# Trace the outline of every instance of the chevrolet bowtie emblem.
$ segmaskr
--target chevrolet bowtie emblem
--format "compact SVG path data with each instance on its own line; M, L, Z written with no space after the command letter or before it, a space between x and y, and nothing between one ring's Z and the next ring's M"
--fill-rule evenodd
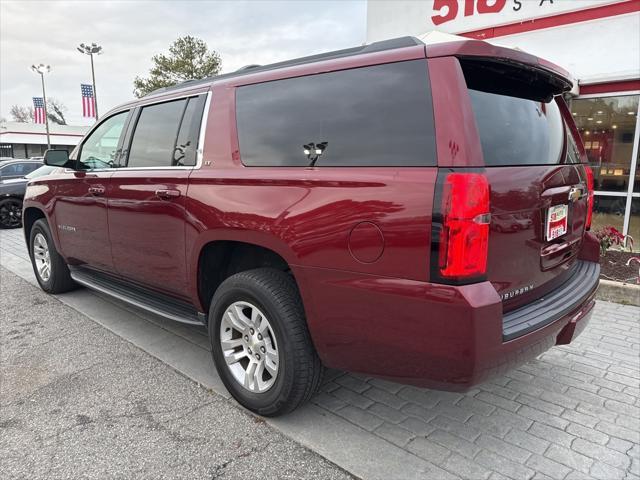
M568 198L569 201L574 202L581 199L583 195L583 191L582 187L572 187L569 193Z

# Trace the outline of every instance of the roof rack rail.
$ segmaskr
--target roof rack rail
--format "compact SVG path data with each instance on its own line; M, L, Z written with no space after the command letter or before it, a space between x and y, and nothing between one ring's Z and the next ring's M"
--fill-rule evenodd
M245 66L244 66L237 69L235 72L240 72L256 68L263 66L259 64L250 64Z
M144 97L148 96L168 90L171 90L179 88L183 86L186 84L200 80L198 79L188 79L173 85L167 86L156 89L142 96Z
M276 70L282 68L312 63L320 61L340 58L401 48L420 45L426 45L420 39L410 36L406 36L372 43L336 51L323 53L266 65L248 65L232 72L213 76L194 81L196 85L210 83L219 80L236 77L257 72ZM175 86L167 87L152 92L147 95L178 89L186 82L184 82Z

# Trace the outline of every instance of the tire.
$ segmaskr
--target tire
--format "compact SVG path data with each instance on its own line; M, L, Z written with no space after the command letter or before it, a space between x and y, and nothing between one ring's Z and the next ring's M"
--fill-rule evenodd
M17 198L6 198L0 201L0 229L7 229L18 228L22 226L22 200Z
M48 224L44 219L39 219L33 225L30 233L29 244L29 252L35 276L39 284L44 291L51 294L63 293L77 288L77 284L72 279L70 275L69 269L64 260L57 251L54 244ZM43 274L47 271L40 268L47 257L49 262L48 275Z
M299 292L292 275L268 267L238 273L225 280L215 292L210 308L208 326L213 358L217 370L225 386L236 400L247 409L264 416L278 416L292 411L310 399L321 383L323 367L311 341ZM242 372L248 372L252 362L258 365L261 358L264 367L256 366L253 371L258 372L258 377L245 374L245 383L247 376L254 379L253 386L241 384ZM235 356L243 358L227 365L227 359ZM222 339L227 347L234 343L235 349L223 349ZM235 328L239 325L246 328Z

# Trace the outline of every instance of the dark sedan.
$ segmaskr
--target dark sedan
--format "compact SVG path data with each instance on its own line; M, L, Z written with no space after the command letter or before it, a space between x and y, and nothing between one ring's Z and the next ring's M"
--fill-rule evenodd
M22 224L22 202L25 192L27 183L30 179L47 175L58 168L45 165L33 171L27 175L19 178L8 179L0 182L0 229L19 228Z

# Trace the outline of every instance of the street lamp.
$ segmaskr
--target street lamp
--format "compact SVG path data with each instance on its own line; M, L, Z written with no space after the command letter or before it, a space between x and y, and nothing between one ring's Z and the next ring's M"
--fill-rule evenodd
M44 74L50 72L51 68L49 65L45 65L41 63L42 64L37 65L33 64L30 69L41 76L42 87L44 107L44 111L46 131L47 139L48 149L51 149L49 126L46 94L44 78Z
M95 117L97 122L98 116L97 97L95 77L93 56L102 54L102 47L95 43L87 44L82 43L76 48L80 53L89 55L91 59L91 66L93 86Z

